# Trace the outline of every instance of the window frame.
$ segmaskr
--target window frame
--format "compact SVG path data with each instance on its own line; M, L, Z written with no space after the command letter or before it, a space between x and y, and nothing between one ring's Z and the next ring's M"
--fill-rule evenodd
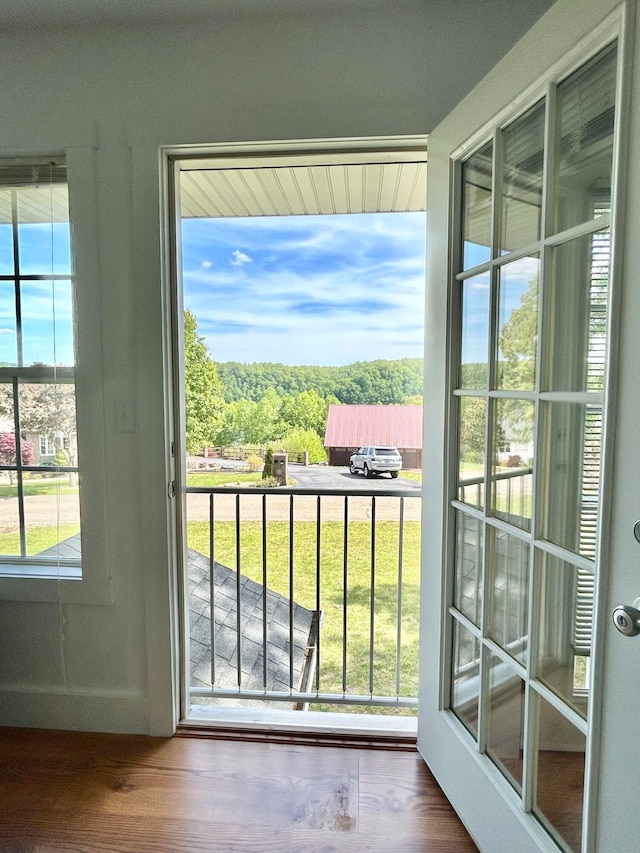
M7 140L7 148L0 151L0 159L22 159L15 153L22 151L27 158L48 159L62 157L66 160L70 228L72 235L73 279L81 284L74 293L76 367L75 372L77 452L82 462L83 486L79 494L81 527L83 537L81 562L58 560L44 565L31 558L17 562L0 558L0 600L107 605L114 603L114 586L107 564L107 475L104 449L106 445L102 340L102 306L100 294L100 264L98 232L96 148L95 127L90 125L76 129L71 139L67 127L54 130L52 136L57 138L57 145L49 136L51 130L33 126L26 145L23 136L24 130L17 132L16 138ZM45 134L48 140L37 142Z

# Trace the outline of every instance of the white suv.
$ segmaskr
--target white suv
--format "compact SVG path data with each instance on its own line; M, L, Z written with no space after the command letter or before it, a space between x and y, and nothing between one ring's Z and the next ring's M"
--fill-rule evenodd
M396 447L390 446L364 446L351 456L349 468L351 474L357 474L361 469L365 477L388 472L392 478L397 478L398 474L402 467L402 458Z

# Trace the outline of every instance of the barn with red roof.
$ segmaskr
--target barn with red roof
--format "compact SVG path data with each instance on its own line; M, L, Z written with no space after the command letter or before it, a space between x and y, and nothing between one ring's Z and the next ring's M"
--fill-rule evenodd
M422 463L422 406L396 405L343 405L337 404L329 407L324 445L328 453L330 465L341 466L349 464L349 457L361 447L367 445L389 445L397 447L403 457L403 468L420 468Z

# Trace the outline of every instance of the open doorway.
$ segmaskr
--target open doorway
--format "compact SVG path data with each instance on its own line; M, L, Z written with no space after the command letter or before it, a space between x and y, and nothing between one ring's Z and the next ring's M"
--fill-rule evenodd
M417 701L418 613L420 552L423 305L425 237L426 151L424 140L402 146L395 139L393 147L321 148L305 153L213 154L175 158L176 280L174 322L179 351L176 409L182 427L176 462L180 472L183 578L185 717L199 720L222 716L238 720L274 709L303 726L319 712L366 714L372 727L390 719L394 729L414 730Z

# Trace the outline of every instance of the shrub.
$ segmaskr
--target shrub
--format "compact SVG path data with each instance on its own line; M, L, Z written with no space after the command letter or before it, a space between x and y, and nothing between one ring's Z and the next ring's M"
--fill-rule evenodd
M249 454L245 460L248 465L251 472L256 472L261 469L263 465L263 461L259 455L253 454Z
M69 465L69 458L67 453L63 449L59 449L54 457L51 464L55 467L65 467Z
M506 463L506 467L514 468L522 466L522 457L519 455L510 455Z
M272 476L264 478L252 484L255 488L266 488L279 487L280 485L278 478Z
M321 439L313 430L308 430L294 429L285 435L282 440L282 449L288 453L296 453L305 451L309 451L309 463L327 462L327 455Z
M0 433L0 463L7 465L15 465L17 460L17 456L15 436L13 433ZM33 444L23 439L21 442L22 465L29 465L33 464L34 454L34 448ZM10 483L13 484L14 470L8 470Z
M273 477L273 449L270 447L268 447L265 454L264 465L262 473L262 478L266 480Z

